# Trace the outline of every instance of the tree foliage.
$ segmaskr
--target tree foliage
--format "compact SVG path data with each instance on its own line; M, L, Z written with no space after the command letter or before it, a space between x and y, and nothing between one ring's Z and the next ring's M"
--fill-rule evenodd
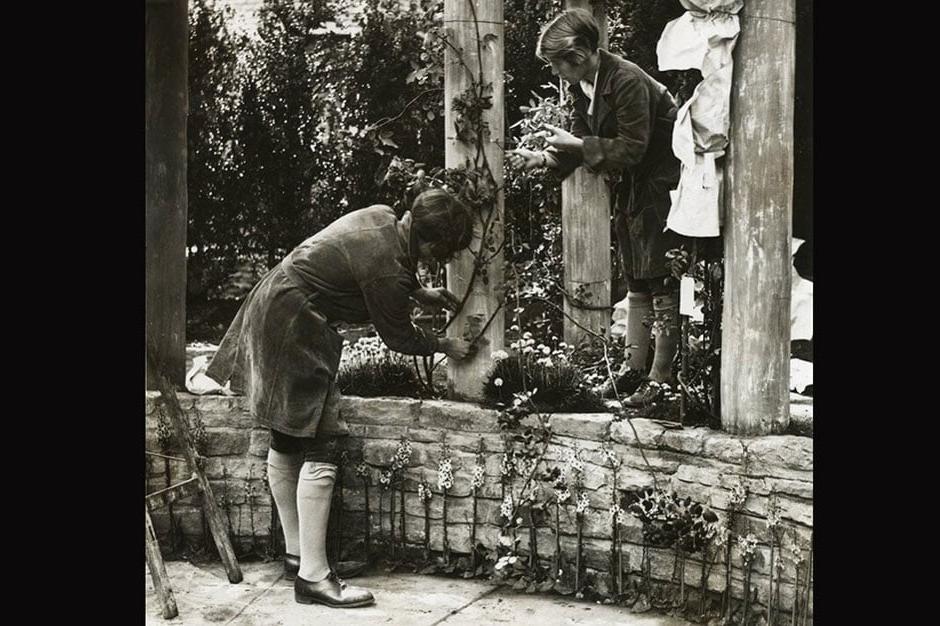
M353 6L339 0L264 0L259 9L256 36L237 35L229 26L230 9L217 6L214 0L190 0L189 242L189 338L217 340L231 316L228 311L210 320L213 303L239 301L261 275L293 247L346 212L375 203L391 204L400 212L410 203L409 178L397 175L403 162L415 173L444 166L443 32L443 0L366 0ZM507 170L505 179L507 259L527 264L522 273L533 280L560 277L560 188L552 176L521 177ZM561 0L505 0L506 129L521 121L531 100L557 97L556 80L534 51L541 27L564 7ZM625 54L674 90L689 94L694 83L685 73L656 72L655 44L666 22L682 13L681 5L671 0L625 0L608 4L612 50ZM558 315L549 308L529 315L558 331ZM550 281L544 280L548 295L556 295Z

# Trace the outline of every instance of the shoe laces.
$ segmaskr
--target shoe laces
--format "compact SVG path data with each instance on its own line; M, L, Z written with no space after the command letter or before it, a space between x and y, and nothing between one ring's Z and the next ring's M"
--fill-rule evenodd
M339 584L341 589L346 589L347 583L337 574L335 570L331 569L327 577Z

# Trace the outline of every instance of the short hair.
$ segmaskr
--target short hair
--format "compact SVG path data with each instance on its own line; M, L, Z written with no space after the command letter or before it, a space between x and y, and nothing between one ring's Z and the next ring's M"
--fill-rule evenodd
M430 243L434 256L440 260L446 260L455 253L469 246L473 235L473 217L467 206L449 192L439 188L434 188L423 192L415 198L411 211L413 220L412 224L421 240Z
M562 13L550 22L543 30L539 38L536 49L536 56L546 61L566 61L574 65L581 65L592 54L597 51L600 38L600 28L592 14L583 9L571 9Z

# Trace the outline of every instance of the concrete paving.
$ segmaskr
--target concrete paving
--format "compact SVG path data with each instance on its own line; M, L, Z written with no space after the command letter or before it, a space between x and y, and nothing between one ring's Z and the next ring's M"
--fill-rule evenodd
M369 607L340 610L317 605L301 605L294 601L292 583L283 578L280 563L241 563L244 581L236 585L229 583L220 564L196 565L182 561L166 562L180 616L171 620L162 619L158 600L146 565L146 624L150 626L183 624L193 626L228 624L251 626L295 626L317 624L339 625L352 624L398 624L412 626L510 624L581 624L588 625L621 624L629 626L688 626L691 622L650 613L635 615L622 608L576 601L566 597L549 595L527 595L487 581L455 579L404 573L373 572L350 580L350 584L369 588L376 597L376 603Z

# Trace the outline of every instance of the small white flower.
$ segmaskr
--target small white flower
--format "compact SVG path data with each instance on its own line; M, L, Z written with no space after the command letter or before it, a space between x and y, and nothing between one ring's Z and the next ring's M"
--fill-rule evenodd
M577 513L582 513L586 511L588 507L589 503L589 499L587 493L582 491L578 497L576 508Z
M494 379L493 384L497 387L501 387L503 384L503 379L499 377L498 377Z
M477 465L473 466L471 484L474 489L482 487L484 480L484 475L485 470L483 465Z
M507 519L511 517L513 510L513 503L512 498L510 494L506 494L505 498L501 504L501 514Z
M492 356L493 360L498 360L505 359L509 357L509 355L506 351L502 350L498 350L493 352L491 356Z

